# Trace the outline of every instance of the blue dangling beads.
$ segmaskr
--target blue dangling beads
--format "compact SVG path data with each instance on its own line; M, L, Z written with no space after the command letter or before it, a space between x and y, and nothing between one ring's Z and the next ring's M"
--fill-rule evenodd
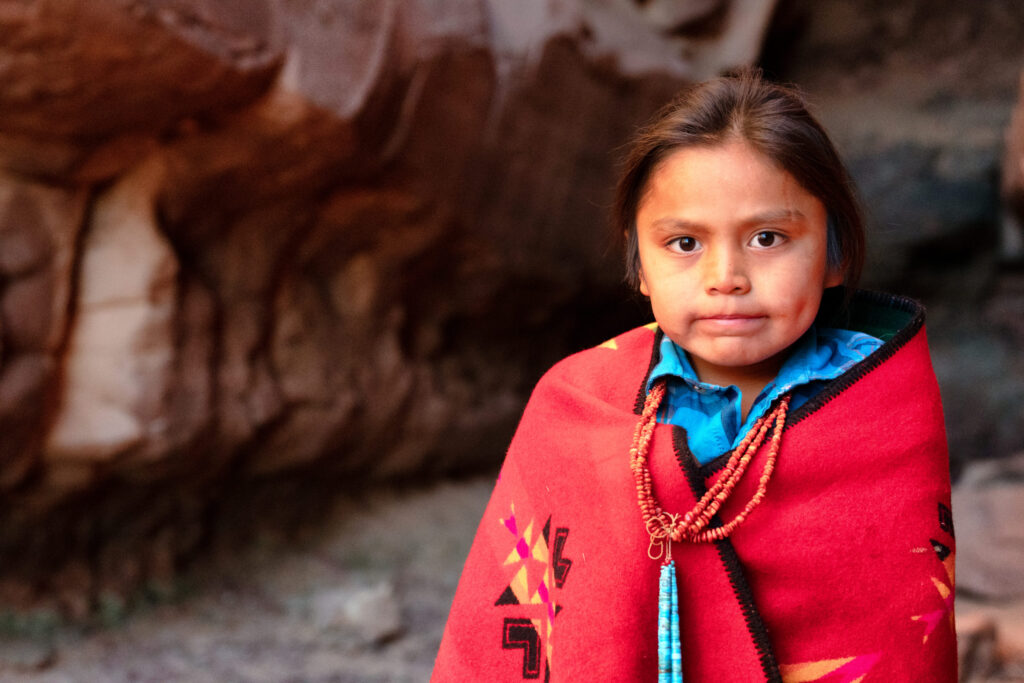
M670 560L661 566L659 588L658 645L658 659L659 683L682 683L681 650L679 628L678 593L674 561Z

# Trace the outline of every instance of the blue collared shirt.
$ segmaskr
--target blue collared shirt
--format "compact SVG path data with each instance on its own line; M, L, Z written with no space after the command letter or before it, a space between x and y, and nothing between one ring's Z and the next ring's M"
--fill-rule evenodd
M660 377L667 377L667 391L658 414L658 422L682 426L687 430L689 448L700 463L706 463L736 447L758 418L765 414L774 400L785 393L791 392L790 410L797 408L821 390L826 382L844 373L882 345L882 340L863 333L840 329L812 327L796 344L774 380L764 387L753 403L746 420L742 420L740 389L734 385L724 387L700 381L685 352L667 336L663 337L659 348L660 358L651 373L647 389Z

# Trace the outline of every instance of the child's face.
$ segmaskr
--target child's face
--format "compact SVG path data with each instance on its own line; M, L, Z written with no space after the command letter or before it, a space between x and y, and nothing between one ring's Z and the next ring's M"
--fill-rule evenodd
M650 297L655 319L667 335L688 353L702 381L725 385L772 379L784 360L786 350L809 328L817 314L824 287L840 284L842 275L826 269L826 211L822 203L786 173L740 139L713 146L680 149L662 161L651 176L637 213L641 292Z

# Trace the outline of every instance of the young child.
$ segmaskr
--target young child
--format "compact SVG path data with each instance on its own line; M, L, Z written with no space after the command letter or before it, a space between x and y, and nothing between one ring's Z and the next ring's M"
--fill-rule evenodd
M434 672L435 681L869 681L956 681L956 653L953 617L953 542L947 455L939 394L929 359L921 307L909 299L855 290L863 259L863 228L848 176L827 135L797 93L748 72L699 84L667 107L635 140L619 184L615 231L624 238L628 279L650 300L655 322L564 360L542 378L530 399L474 541L453 604Z

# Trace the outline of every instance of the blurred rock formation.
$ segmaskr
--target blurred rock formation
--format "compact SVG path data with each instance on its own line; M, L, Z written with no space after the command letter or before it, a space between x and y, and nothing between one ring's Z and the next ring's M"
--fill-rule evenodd
M1024 674L1024 532L1019 522L1024 512L1024 451L1010 457L994 460L978 461L968 464L960 481L952 493L957 537L957 617L958 643L961 654L960 681L1019 680Z
M1022 130L1020 113L1011 122L1024 61L1024 4L1007 1L963 3L952 0L786 0L780 3L761 61L768 70L803 87L850 166L869 219L869 253L864 285L911 295L925 302L933 359L942 389L954 475L971 459L1008 457L1024 448L1024 310L1019 197Z
M849 161L867 210L873 248L864 284L918 296L929 306L929 337L943 390L954 471L973 459L1003 457L1024 449L1024 234L1024 118L1018 105L1024 7L1010 0L974 3L937 0L380 0L0 0L0 582L0 605L23 606L46 600L67 613L83 614L139 585L162 591L185 559L223 533L278 516L305 523L321 500L337 489L495 467L536 377L556 359L649 318L619 285L620 267L604 236L618 147L680 86L759 59L771 76L801 84Z
M0 602L17 606L50 595L66 613L85 614L103 597L172 577L178 563L208 539L215 519L275 514L265 507L324 489L495 466L534 380L554 360L647 317L619 288L618 260L603 239L616 147L681 85L755 60L775 0L711 0L692 2L442 0L362 2L351 0L0 0L0 405ZM280 495L245 497L261 486Z

